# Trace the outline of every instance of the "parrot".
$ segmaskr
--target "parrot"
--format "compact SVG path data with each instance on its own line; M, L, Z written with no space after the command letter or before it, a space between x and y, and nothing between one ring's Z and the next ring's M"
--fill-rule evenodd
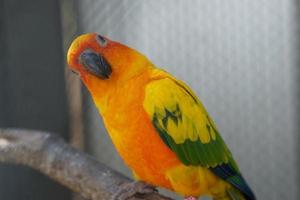
M237 164L219 132L215 124L196 94L182 81L176 78L167 72L157 67L145 56L134 49L96 33L86 33L74 38L67 52L67 62L70 69L78 75L90 93L113 143L117 151L126 164L131 170L136 181L155 187L165 188L175 192L187 200L195 200L202 196L210 196L215 200L256 200L255 196L250 187L242 175ZM117 199L126 199L126 191L122 191Z

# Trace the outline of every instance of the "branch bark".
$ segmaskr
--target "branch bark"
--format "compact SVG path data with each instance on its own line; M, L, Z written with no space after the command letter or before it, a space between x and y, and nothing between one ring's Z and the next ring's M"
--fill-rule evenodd
M24 165L39 171L67 187L73 191L79 193L83 198L94 200L99 200L103 199L107 200L112 198L114 194L118 191L119 187L125 184L129 184L133 182L132 180L102 164L97 161L90 156L77 150L66 143L59 137L54 134L47 133L39 131L35 131L18 129L0 129L0 162ZM172 200L169 198L161 195L155 192L148 194L137 194L129 200L137 199L158 200Z

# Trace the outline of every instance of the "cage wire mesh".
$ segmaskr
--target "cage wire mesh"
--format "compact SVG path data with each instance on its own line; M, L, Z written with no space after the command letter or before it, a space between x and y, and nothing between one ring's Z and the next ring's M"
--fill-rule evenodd
M269 199L276 200L287 199L294 200L299 199L298 189L297 154L298 150L296 144L299 132L298 120L299 116L296 109L299 100L295 92L300 85L295 75L299 66L298 58L299 54L299 6L297 1L285 0L220 1L216 0L206 1L190 0L186 1L174 0L165 0L139 1L121 0L99 1L87 0L77 1L79 14L80 32L97 32L135 48L144 54L155 64L159 66L188 83L200 98L215 121L222 135L240 166L242 172L257 195L258 199ZM88 150L103 162L124 173L130 174L117 154L108 137L91 99L87 99L85 106L85 111Z

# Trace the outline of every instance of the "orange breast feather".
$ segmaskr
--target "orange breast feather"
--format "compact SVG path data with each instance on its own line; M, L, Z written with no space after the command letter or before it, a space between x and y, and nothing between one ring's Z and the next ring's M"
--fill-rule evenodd
M140 179L152 184L172 189L171 188L171 184L166 178L166 171L171 168L180 164L180 163L175 154L165 145L153 126L148 114L143 110L143 105L145 86L150 80L148 74L145 73L135 78L118 87L111 93L107 99L107 106L102 113L106 127L113 142L117 149L117 150L126 163Z

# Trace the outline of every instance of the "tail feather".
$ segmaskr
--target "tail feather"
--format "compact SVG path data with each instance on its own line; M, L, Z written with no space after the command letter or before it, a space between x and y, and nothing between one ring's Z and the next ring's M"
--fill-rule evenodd
M238 190L235 188L230 188L226 190L227 195L230 197L230 200L246 200L246 199L242 193Z
M213 197L213 200L247 200L243 194L243 193L239 191L239 190L234 187L229 187L231 188L228 188L224 191L223 192L216 195L216 193Z
M246 200L254 200L256 199L254 194L243 177L241 175L238 175L231 177L227 179L228 182L232 184L235 188L233 188L239 191L243 193L242 194L246 197Z
M232 165L232 164L228 163L230 164L223 164L210 169L213 173L224 180L232 185L234 189L239 191L244 197L244 199L249 200L254 200L256 199L254 194L249 186L246 181L240 173L236 171Z

